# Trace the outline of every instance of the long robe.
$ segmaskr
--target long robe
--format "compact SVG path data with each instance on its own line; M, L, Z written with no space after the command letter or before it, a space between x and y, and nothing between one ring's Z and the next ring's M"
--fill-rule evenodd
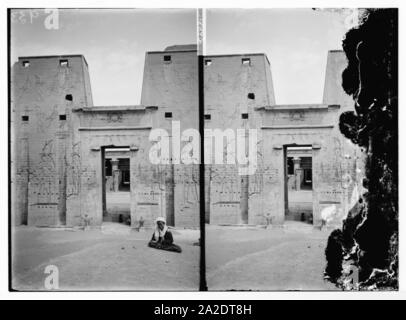
M182 251L180 247L180 246L177 245L173 243L173 237L171 232L170 231L166 231L164 237L160 237L156 240L155 233L153 234L148 246L153 248L165 250L169 251L178 252L180 253Z

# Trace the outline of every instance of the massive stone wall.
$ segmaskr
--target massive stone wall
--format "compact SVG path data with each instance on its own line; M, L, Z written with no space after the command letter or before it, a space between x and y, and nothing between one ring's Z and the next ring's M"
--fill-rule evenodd
M237 129L245 129L256 128L259 121L259 116L255 109L261 106L269 105L275 102L269 62L264 54L247 54L245 55L225 55L209 56L205 58L204 75L204 97L205 101L204 110L206 116L205 129L218 129L222 130L231 129L234 133L234 138L227 142L236 145ZM227 164L214 164L214 150L215 140L213 140L212 158L205 157L206 185L206 211L206 221L212 223L226 223L235 224L248 222L248 182L250 178L246 176L239 176L237 165ZM224 150L224 159L228 153ZM211 137L205 136L206 140ZM225 143L224 148L228 148ZM211 159L211 164L207 162Z
M344 145L342 137L336 133L336 120L341 111L338 105L299 105L297 106L273 106L259 110L262 114L262 141L261 146L263 158L263 166L259 167L257 174L263 175L264 183L262 192L250 198L250 211L252 208L251 222L256 223L262 223L264 215L271 215L275 223L283 223L287 203L285 179L286 174L285 169L286 147L291 146L312 146L313 188L313 220L316 225L321 221L321 211L328 206L336 205L336 210L337 219L336 223L340 223L346 204L351 199L352 189L356 180L356 163L357 159L354 155L355 150L353 146ZM276 125L274 119L280 119Z
M72 169L68 173L68 188L72 182L78 182L78 190L69 193L67 207L67 225L80 225L86 214L92 225L100 225L103 219L103 198L104 191L103 158L104 147L129 147L131 182L131 217L132 225L136 226L141 217L149 227L155 218L165 213L165 189L160 188L156 172L159 168L152 168L148 163L148 154L151 143L148 138L151 129L154 125L154 115L157 109L156 107L129 106L118 107L104 107L82 108L75 109L73 121L76 127L74 131L73 144L77 146L76 163L68 168Z
M347 62L346 56L343 51L339 50L332 50L328 52L326 67L324 88L323 99L322 103L330 105L331 104L339 104L341 108L341 112L355 109L353 103L351 99L344 91L341 86L342 80L342 73L346 66Z
M323 104L305 105L275 105L270 67L265 55L260 54L254 55L210 56L205 59L205 113L209 115L205 121L205 128L233 129L231 130L255 128L258 134L257 169L253 175L239 176L237 165L206 165L206 197L209 203L210 212L206 214L206 222L222 224L248 223L253 224L265 224L267 217L271 217L273 223L283 223L287 209L286 162L285 164L287 146L299 145L312 147L313 167L313 224L320 224L322 210L330 206L336 206L335 215L330 223L341 224L343 216L360 188L362 173L362 157L359 149L349 142L344 140L338 129L338 120L341 112L352 108L352 104L342 91L340 74L345 65L345 58L342 51L330 51L328 56Z
M195 46L176 46L168 48L164 51L146 53L141 101L141 105L159 106L156 118L156 127L167 131L169 135L169 142L171 146L173 141L179 141L180 137L172 130L174 121L179 129L180 135L187 129L193 129L198 130L199 117L198 106L198 58ZM179 156L170 159L171 163L163 173L167 186L173 186L167 193L166 200L167 218L173 214L174 223L178 226L193 227L199 226L199 164L183 164L178 161ZM180 141L181 150L188 141Z
M13 157L12 161L13 183L13 219L16 224L27 223L31 225L57 225L65 223L66 192L66 171L65 160L72 157L70 145L71 129L71 111L74 105L86 105L92 102L91 93L85 79L88 75L87 64L83 56L54 56L50 57L24 57L19 59L12 68L11 99L12 134Z
M198 129L198 70L197 50L182 50L178 51L170 51L146 52L141 101L141 105L155 106L159 106L159 115L157 119L157 127L171 131L171 121L180 121L181 130L192 128ZM172 117L166 118L164 114L171 111ZM165 59L171 59L166 62Z
M130 146L131 196L131 213L133 226L141 219L149 226L157 216L166 216L171 225L199 227L198 165L184 165L180 164L156 165L149 161L148 153L153 142L148 139L152 128L167 129L172 143L172 120L179 121L180 132L188 128L198 129L197 60L196 50L192 47L180 48L174 47L162 52L148 52L146 56L142 100L143 104L151 107L135 106L93 107L90 80L85 59L81 56L32 57L22 58L14 65L12 75L12 98L13 210L13 219L16 224L45 225L80 225L86 218L93 225L99 225L103 218L103 187L102 152L106 146ZM170 61L164 61L164 56L170 56ZM187 143L183 140L181 147Z
M13 68L12 79L13 217L16 224L27 223L33 225L79 225L86 218L94 225L99 225L103 219L104 176L102 163L104 147L130 147L131 197L131 214L133 226L143 219L146 225L151 225L157 216L165 216L170 224L178 226L199 227L199 165L180 163L179 154L169 155L168 164L153 165L147 155L153 142L149 140L150 130L159 128L168 131L171 152L175 143L179 143L180 149L197 137L181 135L188 129L198 129L198 105L197 52L193 47L174 46L163 51L146 53L141 106L93 107L87 64L83 56L64 56L20 58ZM286 204L285 167L286 147L292 145L312 146L313 166L313 211L315 224L321 219L321 212L326 206L337 205L337 212L346 212L359 185L363 160L356 147L342 137L338 130L338 117L341 112L353 108L352 103L341 91L339 75L345 63L342 52L333 51L328 54L323 105L275 106L270 65L264 54L209 56L204 61L205 129L233 130L234 137L227 142L236 145L237 129L244 129L244 136L252 128L258 132L256 172L251 175L239 175L239 164L214 164L214 147L217 142L213 140L212 158L206 157L206 222L234 224L240 223L264 224L267 216L272 216L274 223L283 223ZM226 159L228 145L224 144L224 159Z

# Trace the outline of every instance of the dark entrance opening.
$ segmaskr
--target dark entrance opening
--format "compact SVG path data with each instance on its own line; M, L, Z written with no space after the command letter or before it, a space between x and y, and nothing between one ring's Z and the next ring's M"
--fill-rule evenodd
M312 147L309 145L284 145L284 178L285 220L298 221L309 223L313 223L313 196L312 165Z
M247 176L240 176L241 181L241 185L240 206L240 223L243 224L248 224L248 196L249 188L248 190L249 184L249 177Z
M103 222L116 222L130 225L131 213L131 200L130 192L131 188L130 169L130 150L128 146L106 146L101 148L102 160L102 174L103 182L102 186L103 216Z

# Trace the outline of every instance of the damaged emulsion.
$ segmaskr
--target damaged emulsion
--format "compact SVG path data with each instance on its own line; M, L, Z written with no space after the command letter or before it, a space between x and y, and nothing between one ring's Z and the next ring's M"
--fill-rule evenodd
M397 30L398 24L397 17L398 13L397 9L367 9L364 13L359 26L348 31L343 42L343 47L349 63L342 75L342 85L346 93L353 96L356 112L346 112L341 115L339 124L342 134L356 144L363 148L366 154L364 187L368 191L362 195L358 202L350 211L347 218L343 223L343 228L334 230L329 237L325 252L327 261L326 275L330 280L345 289L398 289L398 138L397 61L398 39ZM358 272L358 285L350 284L354 277L354 272Z

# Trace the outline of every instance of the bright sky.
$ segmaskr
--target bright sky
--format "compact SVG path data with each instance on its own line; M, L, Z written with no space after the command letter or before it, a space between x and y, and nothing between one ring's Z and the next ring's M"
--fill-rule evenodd
M140 103L145 51L162 50L168 45L196 43L196 14L194 9L156 9L148 10L73 9L60 11L58 30L49 30L44 27L44 20L46 16L43 12L31 21L27 11L24 19L11 23L11 56L12 62L16 61L18 56L76 54L83 54L88 61L94 102L95 105L124 105ZM207 23L206 50L207 54L251 53L260 52L266 53L271 63L276 100L277 104L300 103L320 103L322 98L327 51L341 48L341 40L346 30L344 23L344 15L337 12L325 12L308 9L209 9L207 13Z
M140 103L145 54L146 51L162 51L165 47L175 44L189 44L196 43L196 14L195 9L157 9L153 10L117 9L113 10L107 9L74 9L70 10L59 10L59 30L47 30L44 26L44 20L47 15L43 13L30 23L29 15L25 23L15 22L11 24L11 62L16 61L18 56L76 54L83 54L88 62L94 105L132 105Z
M308 9L216 9L207 11L206 25L206 54L256 53L265 53L270 61L276 100L276 104L290 104L321 103L322 99L327 54L328 50L341 49L341 41L347 29L343 21L348 14L344 14L338 10L324 11L316 11Z

